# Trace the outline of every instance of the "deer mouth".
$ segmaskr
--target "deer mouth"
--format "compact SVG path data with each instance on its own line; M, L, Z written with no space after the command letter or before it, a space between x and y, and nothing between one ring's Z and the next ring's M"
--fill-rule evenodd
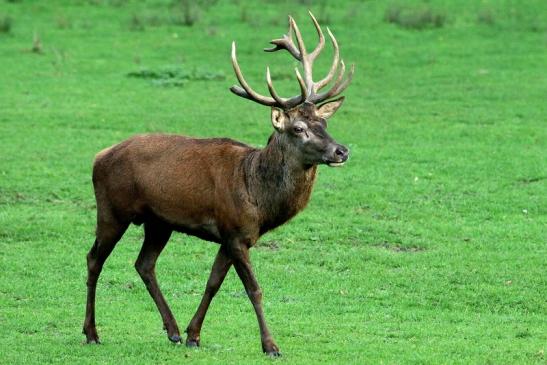
M340 167L344 165L347 162L348 158L348 154L345 150L343 154L344 155L337 154L337 155L330 158L325 158L323 159L324 163L330 167Z
M327 162L327 165L330 167L340 167L344 165L345 163L345 161L341 162Z

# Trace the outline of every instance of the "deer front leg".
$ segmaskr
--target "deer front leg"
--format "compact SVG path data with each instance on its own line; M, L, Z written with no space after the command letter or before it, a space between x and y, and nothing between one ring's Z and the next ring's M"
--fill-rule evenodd
M232 260L227 254L224 246L221 246L216 257L208 280L206 286L206 288L199 306L188 326L186 330L188 336L185 344L189 347L197 347L200 343L200 331L208 308L213 298L218 291L224 279L232 264Z
M272 337L267 326L264 315L262 305L262 292L253 272L249 257L248 246L243 242L237 242L230 244L230 251L235 269L243 284L253 306L257 317L260 330L262 347L263 351L270 356L276 357L281 355L278 347Z

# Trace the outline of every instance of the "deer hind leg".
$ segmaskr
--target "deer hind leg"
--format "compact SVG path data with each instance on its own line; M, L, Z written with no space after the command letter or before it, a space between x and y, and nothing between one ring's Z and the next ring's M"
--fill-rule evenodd
M232 260L227 254L224 246L221 246L215 259L202 299L198 308L187 328L186 331L188 335L186 342L186 346L191 347L197 347L200 343L200 331L208 308L213 298L218 291L224 279L232 264Z
M181 338L177 323L161 291L156 279L155 270L155 266L157 259L170 238L172 231L167 225L157 221L149 221L144 224L145 237L143 245L136 262L134 266L144 282L149 293L153 299L161 315L169 340L176 343L181 343Z
M87 266L88 270L87 287L87 295L86 314L83 327L83 334L85 334L87 343L99 343L99 339L96 328L95 321L95 303L96 285L104 263L117 243L123 235L128 227L128 223L122 223L115 219L112 214L99 213L96 235L96 239L87 256Z

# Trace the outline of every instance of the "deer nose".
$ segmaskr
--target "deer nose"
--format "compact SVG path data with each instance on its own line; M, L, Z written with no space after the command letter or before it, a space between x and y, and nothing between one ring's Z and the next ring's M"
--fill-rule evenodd
M348 157L349 153L349 151L345 146L339 145L335 150L335 155L342 161L346 161Z

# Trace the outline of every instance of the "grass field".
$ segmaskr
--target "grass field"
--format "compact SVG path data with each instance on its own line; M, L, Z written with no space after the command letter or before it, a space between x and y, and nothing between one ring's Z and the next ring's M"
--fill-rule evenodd
M547 340L547 26L545 1L342 1L330 2L222 1L187 10L168 1L0 1L0 364L73 363L218 363L401 364L424 363L525 364L544 363ZM294 15L311 47L316 38L306 13L309 8L335 32L345 61L356 64L356 77L346 93L347 101L330 123L330 133L353 152L344 169L321 168L309 208L285 226L263 237L251 255L263 291L266 317L284 356L273 361L262 354L255 315L236 274L231 271L208 313L202 333L202 346L198 351L168 343L158 312L133 267L142 239L142 228L131 227L105 265L97 291L97 324L103 345L86 347L81 331L85 306L86 254L94 241L95 211L90 165L97 151L137 133L160 131L196 136L224 136L262 147L271 132L268 109L232 95L227 89L235 82L229 58L231 40L237 40L240 63L250 83L266 94L265 68L268 63L283 94L298 93L290 56L262 52L268 41L286 32L286 14ZM158 279L182 329L197 308L217 246L178 234L174 236L157 264ZM318 73L327 69L332 54L330 48L318 63Z

